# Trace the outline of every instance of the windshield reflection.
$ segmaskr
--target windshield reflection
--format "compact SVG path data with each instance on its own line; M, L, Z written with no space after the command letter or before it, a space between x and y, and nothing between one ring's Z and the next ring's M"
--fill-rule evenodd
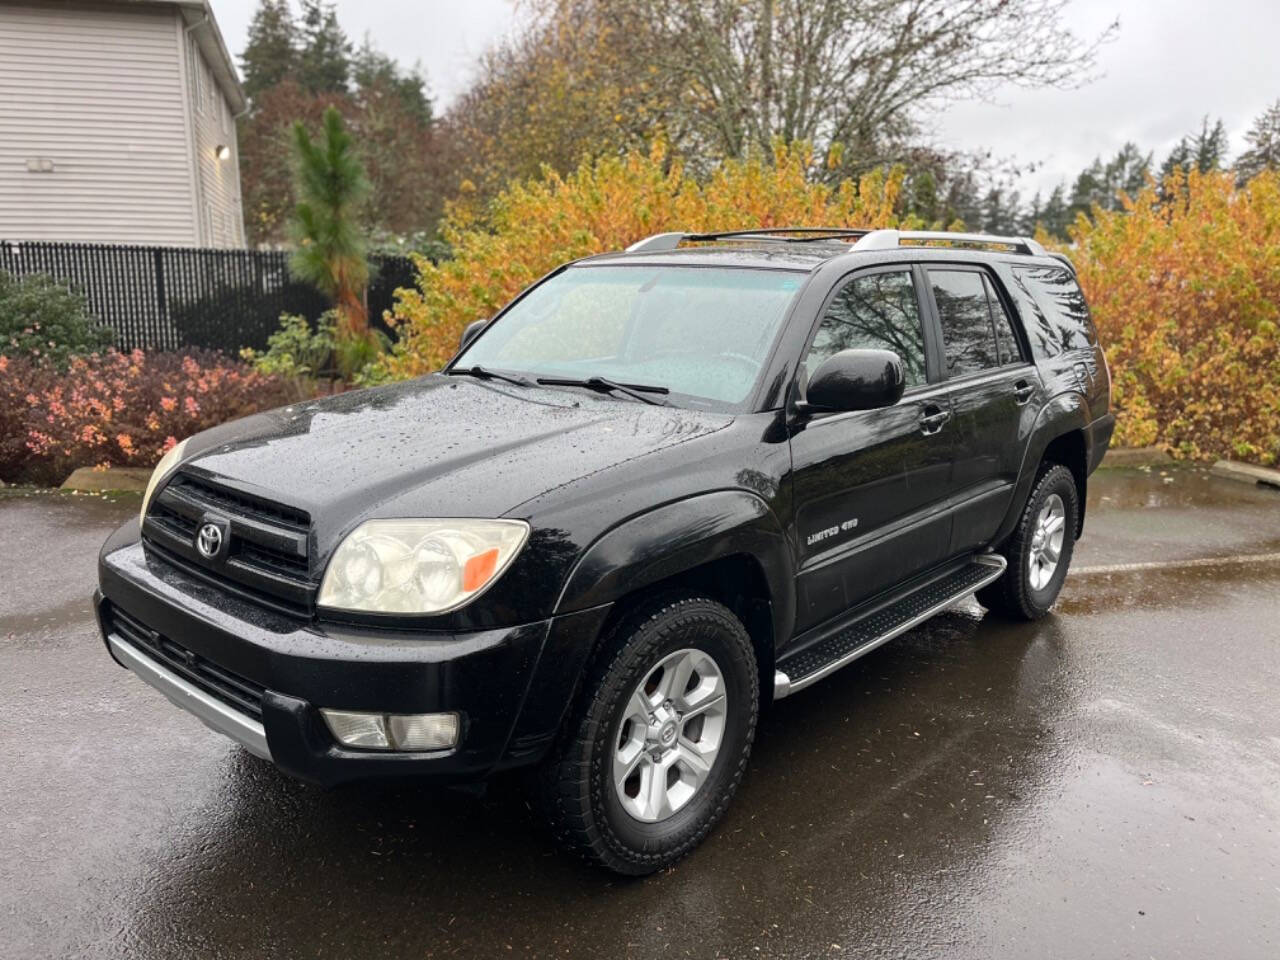
M724 267L666 266L593 266L583 264L552 277L517 302L475 340L456 360L454 368L478 367L537 378L587 379L601 378L638 387L666 389L673 402L720 409L741 404L751 394L789 306L805 277L793 271Z

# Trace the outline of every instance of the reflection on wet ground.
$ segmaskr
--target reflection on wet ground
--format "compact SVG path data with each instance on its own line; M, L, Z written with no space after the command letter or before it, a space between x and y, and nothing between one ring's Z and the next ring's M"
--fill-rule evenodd
M447 791L357 786L327 792L294 783L177 712L104 658L86 604L96 546L132 504L6 497L0 501L0 576L12 588L0 596L0 716L4 731L4 828L0 832L0 957L546 956L1275 957L1280 939L1280 718L1280 562L1074 576L1053 616L1035 625L999 623L968 601L775 709L765 718L747 778L726 820L702 849L668 873L637 882L621 881L562 857L544 838L513 781L499 782L483 800ZM1159 475L1107 470L1091 484L1089 532L1075 559L1081 568L1180 555L1207 510L1211 532L1198 555L1271 551L1280 535L1280 495L1178 471L1169 485ZM11 546L38 543L40 563Z

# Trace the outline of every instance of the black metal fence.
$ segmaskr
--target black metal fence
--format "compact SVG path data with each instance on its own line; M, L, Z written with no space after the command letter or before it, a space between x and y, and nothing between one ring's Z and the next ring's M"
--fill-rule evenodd
M314 322L331 304L313 288L289 277L287 251L240 250L135 246L77 243L0 241L0 269L17 275L46 274L84 294L92 314L115 331L119 348L170 349L193 347L219 349L233 354L243 347L264 348L282 313L300 314ZM367 293L371 321L381 328L383 311L391 308L395 289L414 285L415 272L411 259L399 256L373 256L374 274Z

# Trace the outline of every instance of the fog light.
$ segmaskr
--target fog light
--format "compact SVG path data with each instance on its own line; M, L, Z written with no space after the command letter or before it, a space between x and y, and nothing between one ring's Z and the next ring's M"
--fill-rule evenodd
M455 713L438 713L399 715L322 709L321 712L335 738L345 746L361 749L410 752L435 751L452 748L457 744L459 731L459 716Z

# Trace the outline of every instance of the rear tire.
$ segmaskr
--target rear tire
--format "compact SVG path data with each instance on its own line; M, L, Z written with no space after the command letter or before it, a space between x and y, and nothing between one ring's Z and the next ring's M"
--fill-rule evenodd
M704 597L670 593L645 602L623 618L608 635L585 680L577 708L570 717L560 743L537 773L537 801L559 842L586 858L620 874L644 875L671 865L696 847L722 817L742 777L752 745L758 713L758 670L751 641L741 622L724 606Z
M1005 572L998 580L976 592L978 601L993 612L1016 619L1035 620L1049 612L1064 583L1072 556L1079 513L1078 493L1071 470L1059 464L1045 463L1041 467L1017 527L1000 552L1008 562Z

